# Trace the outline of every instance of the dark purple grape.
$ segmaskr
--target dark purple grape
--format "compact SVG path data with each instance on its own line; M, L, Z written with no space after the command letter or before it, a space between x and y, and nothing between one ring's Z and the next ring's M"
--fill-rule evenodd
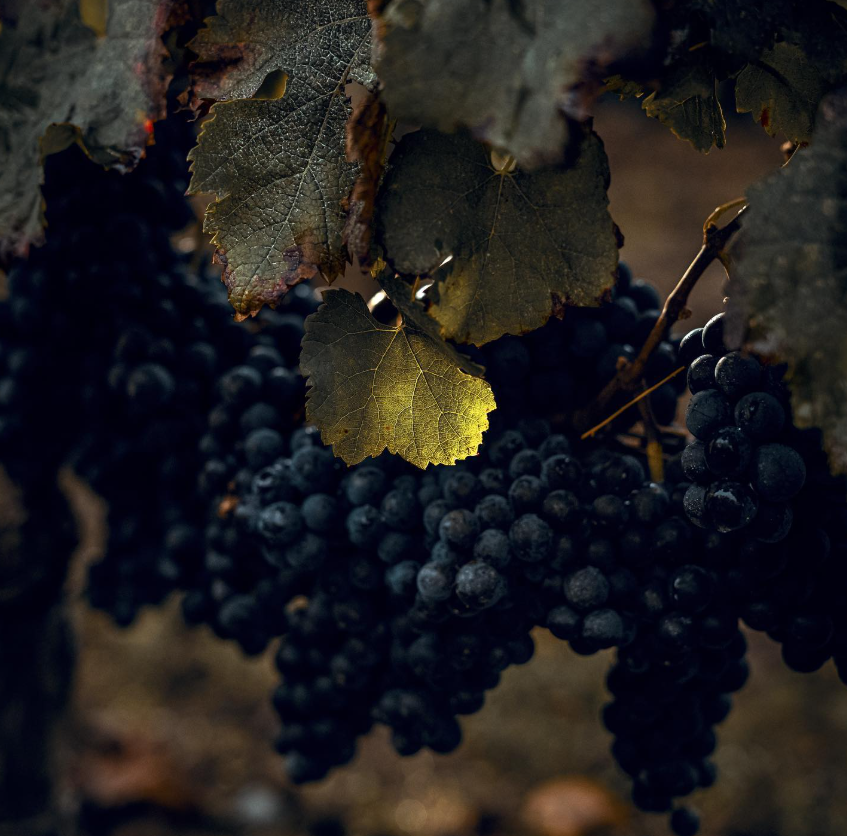
M739 479L746 471L749 466L753 456L753 445L748 436L739 427L732 426L722 428L713 436L706 447L705 460L709 470L716 476Z
M753 519L757 510L757 504L756 499L748 487L740 483L726 480L721 480L711 484L707 489L704 500L704 507L708 520L719 531L724 532L735 531L749 524Z
M732 421L732 409L726 397L716 390L710 389L693 395L686 412L686 423L689 430L695 437L703 441L709 441L721 428L729 425Z

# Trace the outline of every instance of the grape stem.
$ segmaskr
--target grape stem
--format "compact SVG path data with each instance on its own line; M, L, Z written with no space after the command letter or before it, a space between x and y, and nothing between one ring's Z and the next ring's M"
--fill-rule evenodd
M651 481L661 484L664 480L664 469L663 452L661 440L661 432L652 409L649 399L643 397L638 403L638 407L647 440L646 448L648 465Z
M688 297L699 279L714 260L720 260L729 241L741 227L741 218L746 208L742 208L730 222L720 229L713 223L705 225L702 247L674 289L667 298L660 316L647 338L638 355L632 362L623 364L614 378L604 387L590 406L576 417L577 427L594 427L615 397L620 393L633 391L642 379L647 362L655 349L662 342L669 330L686 309Z
M685 370L685 366L681 366L661 380L641 392L599 423L583 433L580 437L581 440L585 440L593 436L601 429L610 423L621 414L634 405L639 403L647 396Z

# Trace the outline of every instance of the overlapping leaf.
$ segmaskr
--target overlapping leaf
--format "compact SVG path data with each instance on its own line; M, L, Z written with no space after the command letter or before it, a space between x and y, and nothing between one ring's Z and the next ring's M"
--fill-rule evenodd
M750 323L750 342L755 349L791 363L790 381L796 421L822 428L834 468L847 472L847 234L847 91L824 98L810 148L797 153L791 163L751 190L743 230L732 251L732 283L730 313L730 338L738 345Z
M164 65L166 54L161 38L173 0L112 0L105 36L99 37L81 21L76 0L45 0L41 2L21 2L6 6L0 40L0 215L0 252L22 251L41 238L43 221L40 190L43 156L78 141L95 162L127 171L138 161L149 139L150 122L164 115L164 93L169 78Z
M506 334L521 334L541 326L562 304L595 305L613 283L617 262L616 230L607 208L608 163L601 143L595 135L585 132L576 161L570 168L551 168L530 172L493 169L486 149L465 134L448 135L426 130L404 136L392 157L379 202L380 237L390 263L402 274L430 274L437 280L430 314L438 320L446 337L480 345Z
M384 84L384 97L396 119L449 131L462 127L516 157L526 167L561 161L569 133L565 113L583 116L585 100L595 92L611 63L649 45L654 17L652 5L644 0L575 0L567 3L557 0L390 0L377 15L376 68Z
M372 87L376 81L370 66L370 27L363 0L303 0L297 3L279 0L258 4L242 0L221 3L223 17L212 19L208 32L197 37L207 57L230 54L231 66L216 77L207 67L197 89L203 93L229 97L254 93L269 70L284 72L288 78L284 97L269 101L249 99L217 103L190 158L193 162L190 192L213 192L218 198L207 210L204 229L212 234L232 303L240 317L254 314L265 304L273 305L290 286L319 272L330 282L344 270L345 258L343 235L345 220L344 204L355 182L358 166L345 159L345 127L350 111L344 85L353 81ZM227 38L243 39L230 43Z
M811 135L815 113L825 89L824 80L798 47L785 43L778 43L757 61L748 65L739 75L736 84L736 104L739 112L750 112L772 137L781 133L794 142L807 142Z
M496 407L489 384L475 375L482 371L441 340L436 327L413 299L410 286L389 276L385 278L386 289L402 314L402 322L394 327L381 324L370 314L362 297L344 290L327 290L322 307L307 319L301 354L301 369L308 378L307 418L320 428L324 442L332 445L335 453L351 465L387 450L424 469L429 463L449 464L476 453L488 424L488 414Z
M712 147L723 148L725 144L725 123L721 107L717 97L717 85L715 75L704 52L700 50L674 67L663 81L660 90L649 95L642 104L647 115L657 119L668 127L677 137L687 140L699 151L708 152Z

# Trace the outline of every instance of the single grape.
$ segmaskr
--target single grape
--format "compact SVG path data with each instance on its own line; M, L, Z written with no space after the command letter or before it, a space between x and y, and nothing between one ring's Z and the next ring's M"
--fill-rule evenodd
M749 466L753 456L753 445L749 438L740 428L732 426L722 428L716 432L709 442L705 453L705 461L710 472L715 475L730 478L740 478L746 471Z
M702 342L702 328L698 328L691 331L684 336L679 344L678 355L679 364L685 366L690 366L695 359L705 353Z
M716 356L720 356L724 354L726 350L724 342L725 313L720 313L715 316L704 326L702 334L702 343L705 351Z
M710 389L694 394L688 405L686 413L686 423L689 430L695 437L703 441L709 441L722 428L730 424L732 419L732 411L729 403L725 396L716 390Z
M752 484L758 495L769 502L785 502L793 498L803 487L806 477L806 468L802 456L791 447L781 444L765 444L757 448L754 456L752 474Z
M737 426L757 444L777 438L785 424L786 418L785 411L777 399L771 395L763 392L752 392L741 397L735 406L734 415Z
M705 354L694 359L688 369L687 378L688 387L692 394L708 390L717 388L717 384L715 380L715 372L719 357L709 354Z
M595 567L586 567L571 574L565 579L564 592L568 604L578 611L586 611L600 608L607 601L610 591L609 582L600 570Z
M718 531L725 532L733 531L744 527L752 521L757 511L757 501L751 491L742 483L725 480L721 480L711 484L706 491L704 501L704 509L708 518Z
M739 352L731 352L720 359L715 368L715 381L725 395L733 401L745 394L756 390L761 379L761 366L755 358L746 356Z
M458 597L467 605L475 609L484 609L492 606L505 596L507 589L506 582L502 575L492 566L482 561L475 561L462 566L456 574L455 584Z

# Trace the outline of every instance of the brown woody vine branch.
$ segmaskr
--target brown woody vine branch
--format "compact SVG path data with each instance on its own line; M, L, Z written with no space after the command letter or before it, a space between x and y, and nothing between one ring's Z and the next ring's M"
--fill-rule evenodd
M592 404L576 418L577 427L594 427L617 395L634 390L641 382L647 362L655 349L662 341L670 328L680 317L686 309L688 297L699 279L714 260L721 257L728 242L741 227L742 208L731 222L721 228L709 222L705 225L702 247L666 301L661 314L636 358L620 368L617 374L602 390Z

